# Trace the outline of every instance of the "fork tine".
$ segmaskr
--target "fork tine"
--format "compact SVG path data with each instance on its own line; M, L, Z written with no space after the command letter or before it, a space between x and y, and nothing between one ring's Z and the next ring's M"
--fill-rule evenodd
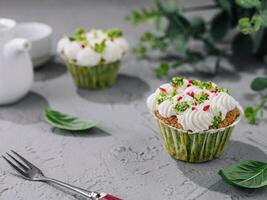
M16 161L16 165L17 164L23 168L25 170L30 169L21 162L8 153L6 153L15 163Z
M5 161L9 163L8 164L12 167L18 172L24 176L27 176L26 173L17 166L14 164L8 159L4 156L2 156Z
M25 165L26 163L30 168L34 168L38 169L38 167L37 167L31 163L19 154L13 150L11 150L14 154L20 158L24 163L25 161Z

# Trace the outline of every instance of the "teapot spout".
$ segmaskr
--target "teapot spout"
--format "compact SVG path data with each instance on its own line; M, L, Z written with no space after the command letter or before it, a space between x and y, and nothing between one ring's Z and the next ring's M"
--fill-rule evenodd
M17 53L28 52L30 50L31 46L31 42L29 40L21 38L16 38L10 41L5 44L4 51L5 55L15 54Z

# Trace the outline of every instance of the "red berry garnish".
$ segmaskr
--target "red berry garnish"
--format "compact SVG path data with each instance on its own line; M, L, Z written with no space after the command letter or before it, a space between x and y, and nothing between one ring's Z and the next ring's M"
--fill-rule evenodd
M188 87L192 86L192 84L188 83L187 86Z
M176 99L179 101L184 97L180 96Z
M160 86L159 90L162 92L167 92L165 88L161 88Z
M187 92L187 96L188 95L192 97L194 97L194 95L195 95L193 91L190 93L191 92Z
M203 107L203 111L207 111L210 107L210 105L207 105Z
M191 109L193 110L191 111L193 111L197 109L194 105Z
M215 93L218 91L216 90L218 89L214 88L210 90L210 92Z
M188 81L190 84L193 84L193 80L192 79Z

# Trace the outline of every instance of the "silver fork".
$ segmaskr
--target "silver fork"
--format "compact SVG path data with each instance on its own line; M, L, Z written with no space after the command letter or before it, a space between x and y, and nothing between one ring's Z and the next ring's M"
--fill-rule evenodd
M23 178L30 181L35 181L55 184L80 194L91 199L92 200L123 200L119 198L111 195L110 194L94 192L83 189L63 182L55 179L46 177L40 169L31 163L15 151L11 150L11 152L15 155L13 156L7 152L7 156L2 156L4 160L6 160L22 177ZM9 159L7 157L8 155Z

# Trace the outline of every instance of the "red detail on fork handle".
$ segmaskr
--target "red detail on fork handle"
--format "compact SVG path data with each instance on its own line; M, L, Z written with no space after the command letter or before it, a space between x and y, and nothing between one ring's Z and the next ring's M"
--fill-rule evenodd
M113 196L109 194L106 194L104 195L97 200L124 200L117 197Z

